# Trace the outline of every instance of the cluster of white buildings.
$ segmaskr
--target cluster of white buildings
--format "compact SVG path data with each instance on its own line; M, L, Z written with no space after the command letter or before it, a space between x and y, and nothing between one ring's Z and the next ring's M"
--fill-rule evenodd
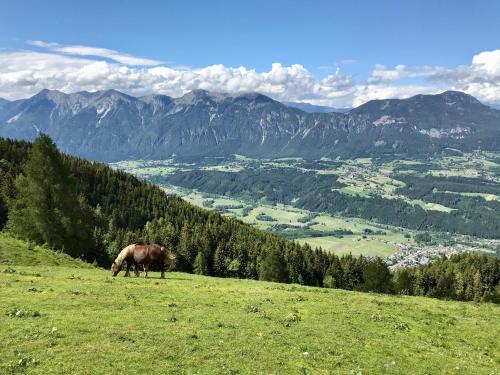
M471 249L467 247L459 245L455 246L447 246L439 245L422 247L410 244L401 244L396 252L385 259L391 270L401 267L410 267L427 264L429 262L442 256L451 256L452 254L456 254L464 252L471 251Z

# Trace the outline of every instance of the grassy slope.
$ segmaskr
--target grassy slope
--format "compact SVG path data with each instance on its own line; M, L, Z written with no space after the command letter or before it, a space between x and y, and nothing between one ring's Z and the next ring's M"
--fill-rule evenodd
M315 373L365 374L438 373L479 374L498 373L500 368L499 327L500 307L495 305L452 302L423 298L386 296L244 280L210 278L170 272L166 280L160 280L155 272L150 279L111 278L108 271L89 267L83 268L81 263L37 249L34 257L25 244L0 234L0 343L0 373L10 370L41 374L178 373L224 374L247 373ZM40 317L9 317L8 312L19 310L39 311ZM30 258L41 262L36 266L26 266Z
M56 252L44 247L30 245L26 242L15 239L1 232L0 233L0 264L31 266L35 265L54 266L63 266L83 268L92 268L92 266L84 262L73 258L61 252Z

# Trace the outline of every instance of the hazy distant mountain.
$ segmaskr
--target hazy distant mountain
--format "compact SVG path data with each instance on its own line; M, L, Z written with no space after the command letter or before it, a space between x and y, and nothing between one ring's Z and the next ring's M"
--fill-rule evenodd
M8 103L9 101L5 99L1 98L0 99L0 106L2 106L4 104Z
M309 103L291 102L284 102L282 103L286 105L289 107L296 108L309 113L327 113L336 112L343 113L347 112L352 108L337 108L325 106L314 105Z
M56 91L44 90L29 99L7 102L0 106L0 136L31 140L41 131L50 135L64 152L96 160L111 161L123 159L160 159L169 157L173 154L189 156L241 154L256 157L300 156L308 158L341 156L346 157L390 154L425 154L439 151L447 147L464 150L481 149L500 150L500 112L482 104L471 96L458 92L447 92L437 95L420 95L404 100L374 100L346 113L309 113L290 107L261 94L232 95L212 93L201 90L193 91L179 98L157 95L136 98L114 90L66 94Z

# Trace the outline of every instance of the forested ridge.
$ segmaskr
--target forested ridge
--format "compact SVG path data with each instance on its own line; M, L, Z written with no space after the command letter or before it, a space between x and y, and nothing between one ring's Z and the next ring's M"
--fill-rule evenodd
M406 183L406 187L397 189L397 193L412 199L422 199L431 203L438 203L453 209L451 212L428 210L402 199L389 199L376 194L369 197L345 194L335 189L343 186L335 175L310 172L303 172L291 169L246 170L235 172L229 172L198 170L177 172L167 176L155 176L150 179L157 183L167 183L210 193L257 200L263 198L272 203L284 203L316 212L339 213L345 216L358 217L386 224L418 230L429 230L470 235L486 238L500 238L500 201L487 201L481 197L465 196L456 193L468 191L481 193L498 194L500 189L494 183L478 179L419 177L397 175L396 178Z
M175 196L168 195L158 187L139 180L131 175L112 169L106 165L60 154L49 137L42 135L35 142L33 147L30 143L0 139L0 227L22 238L63 250L72 255L107 266L121 248L130 243L160 243L173 248L178 254L177 270L224 277L236 277L298 283L308 285L389 293L402 293L468 300L486 300L497 301L499 296L500 263L498 259L480 255L466 255L460 262L475 265L470 272L457 273L455 269L447 272L446 292L435 292L435 285L443 285L439 270L430 274L422 267L410 270L407 278L401 279L392 274L383 260L347 255L339 257L334 254L295 243L256 229L241 222L192 205ZM443 270L449 270L448 259L440 263ZM456 293L458 283L468 292Z

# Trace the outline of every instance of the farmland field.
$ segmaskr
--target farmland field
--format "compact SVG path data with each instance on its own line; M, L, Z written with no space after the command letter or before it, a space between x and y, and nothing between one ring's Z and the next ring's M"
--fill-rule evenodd
M313 247L321 247L322 249L340 254L352 253L354 255L379 256L386 256L390 255L394 252L393 250L397 245L406 241L402 236L395 235L387 236L370 236L352 235L341 238L330 236L307 238L299 238L296 240L300 243L307 243Z
M0 373L53 374L167 373L232 374L276 373L401 374L455 373L460 374L496 374L500 366L499 327L500 309L497 305L442 301L423 297L392 296L234 279L223 279L168 272L166 280L160 280L155 272L148 278L111 278L109 271L96 268L65 256L0 235L0 298L2 302L0 318Z

